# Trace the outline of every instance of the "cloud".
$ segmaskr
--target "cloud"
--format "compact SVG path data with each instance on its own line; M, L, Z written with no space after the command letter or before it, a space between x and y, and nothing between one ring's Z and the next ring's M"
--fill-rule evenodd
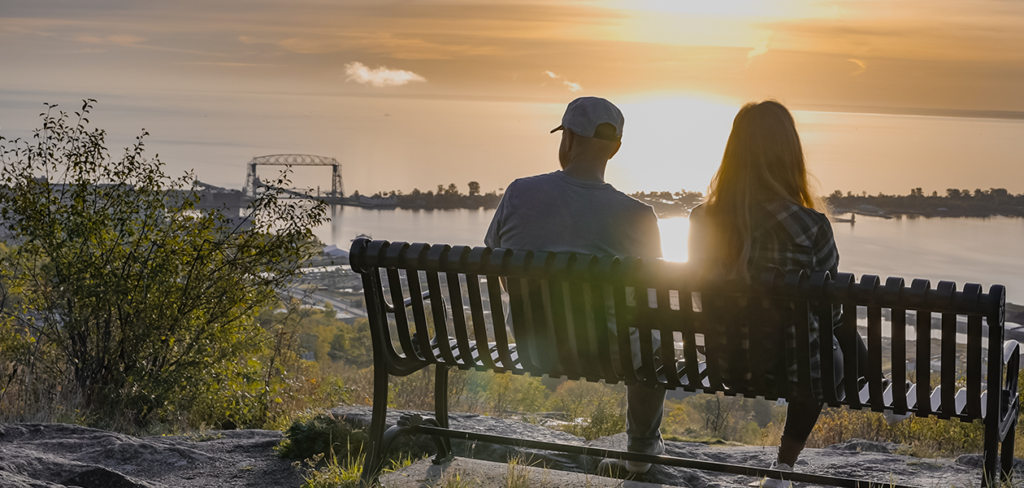
M579 83L573 82L567 80L562 76L554 73L550 71L543 71L542 74L547 76L552 79L562 80L562 85L568 88L572 92L579 92L584 90Z
M762 55L768 52L768 45L770 40L771 34L770 30L751 50L747 52L747 62L745 67L749 67L754 57Z
M866 71L866 65L864 61L856 59L847 59L847 61L854 63L858 66L858 70L851 73L850 74L855 76L860 74Z
M346 81L354 81L361 84L370 84L375 87L396 86L404 85L410 82L423 82L428 81L423 77L410 71L402 70L394 70L381 66L375 69L371 69L360 62L353 62L345 65L345 68L347 77Z

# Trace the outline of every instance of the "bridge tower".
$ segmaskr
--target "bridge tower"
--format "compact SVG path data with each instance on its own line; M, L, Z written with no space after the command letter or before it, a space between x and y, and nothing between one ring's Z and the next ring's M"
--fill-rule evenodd
M343 182L340 163L334 158L311 155L295 154L280 154L255 157L247 164L247 173L243 193L245 197L255 198L257 183L257 166L332 166L331 192L328 196L336 198L344 198Z

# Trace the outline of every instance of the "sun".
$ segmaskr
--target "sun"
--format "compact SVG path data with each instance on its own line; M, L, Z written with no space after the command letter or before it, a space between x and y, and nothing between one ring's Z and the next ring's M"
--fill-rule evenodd
M625 191L705 191L719 164L738 105L732 105L727 102L699 96L657 96L619 105L625 117L622 149L608 164L608 181Z

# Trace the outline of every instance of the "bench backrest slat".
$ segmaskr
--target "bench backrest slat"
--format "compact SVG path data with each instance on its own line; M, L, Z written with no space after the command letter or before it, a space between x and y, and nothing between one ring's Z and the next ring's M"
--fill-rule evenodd
M634 367L631 340L629 328L629 320L622 315L628 310L627 288L623 286L617 286L613 284L611 292L615 314L615 340L617 345L618 357L622 380L628 384L633 384L642 381L638 368Z
M446 282L449 292L447 296L451 304L453 325L461 361L459 365L469 367L478 365L472 358L470 354L470 343L468 335L469 328L466 319L462 288L458 273L454 272L446 272Z
M661 340L661 361L659 365L666 383L671 388L683 387L683 379L678 368L674 344L675 344L676 331L679 327L683 318L681 313L673 308L673 302L669 288L664 286L656 288L657 313L656 324L660 325L659 333ZM679 308L678 299L675 299L676 307Z
M616 364L612 352L613 336L610 332L610 323L607 305L610 301L604 285L600 283L596 284L589 284L591 312L593 317L594 335L596 343L596 359L605 378L621 379L623 377Z
M967 366L966 370L967 394L967 413L970 417L981 418L983 411L980 399L982 387L982 317L978 315L968 315L967 344Z
M552 312L550 306L551 298L547 291L550 285L546 280L532 279L527 281L528 289L528 301L532 319L532 328L535 339L535 346L536 356L543 371L553 371L560 375L563 370L558 355L557 344L554 337Z
M402 282L399 270L394 268L389 268L386 270L387 280L387 286L390 292L391 298L391 304L394 310L393 315L395 323L395 330L399 340L400 347L405 355L414 355L408 357L416 357L414 349L412 345L409 325L406 308L404 305L405 296L403 292Z
M1004 369L1003 356L1004 332L1005 289L1000 285L993 285L988 294L990 300L996 302L990 309L990 313L986 314L986 323L988 327L988 372L986 380L988 389L998 391L1003 388L1012 388L1016 385L1004 385ZM989 395L986 416L994 416L1000 419L1010 406L997 400L1000 396ZM992 429L995 423L988 423L985 429Z
M507 333L507 325L505 316L499 275L504 264L510 260L512 256L511 249L504 252L492 252L486 271L488 302L495 345L499 359L503 368L510 371L515 369L515 362L511 356L510 343Z
M684 389L692 391L701 387L701 379L696 336L698 330L697 317L694 308L694 297L689 283L680 280L681 286L678 286L679 317L680 316L679 326L682 342L684 367L683 371L686 382Z
M842 304L843 312L840 325L837 331L837 337L843 351L857 351L857 303L852 299L855 290L850 289L856 286L852 276L840 273L836 280L838 284L842 285L847 295L847 299ZM860 408L861 404L860 397L860 386L858 381L859 373L859 359L856 354L844 354L843 401L852 408ZM845 278L842 282L837 281Z
M514 369L514 364L509 347L510 342L507 333L507 326L505 318L499 278L497 275L487 275L487 285L488 301L494 338L495 346L503 368L510 370Z
M959 413L956 407L955 398L957 390L957 343L956 339L957 331L957 315L953 313L943 313L941 317L941 347L940 374L942 390L940 408L940 418L949 418Z
M387 320L388 315L385 311L386 304L382 290L380 275L376 268L372 273L363 274L362 278L364 289L367 290L366 297L366 303L371 330L371 338L373 342L374 354L382 354L390 364L401 358L395 349Z
M956 389L956 367L957 363L956 356L956 313L942 312L940 316L940 340L939 353L940 364L938 406L936 413L939 418L950 418L957 414L955 402ZM934 297L930 301L945 304L950 304L956 291L956 284L949 281L940 281L936 286Z
M527 313L528 299L525 290L526 284L524 279L511 278L507 280L507 291L509 295L509 316L511 320L513 335L516 341L520 367L534 375L540 369L535 358L535 347L536 335L532 333L530 325L532 321Z
M907 377L906 372L906 309L900 308L890 308L892 347L891 345L892 383L892 398L894 413L902 415L907 412L907 397L908 391L906 383ZM903 280L899 279L896 285L890 287L897 296L904 288Z
M415 339L421 356L429 363L436 363L437 360L433 353L430 341L431 336L428 330L428 325L426 321L426 307L422 296L423 294L420 281L419 271L415 269L406 270L406 279L416 332Z
M882 365L883 355L878 353L869 355L868 362L867 374L870 397L870 406L872 411L880 412L892 405L886 405L883 396L883 370ZM868 329L867 346L869 351L882 351L882 308L870 305L867 309Z
M833 340L835 329L835 325L832 305L828 303L818 303L814 305L815 313L819 320L819 349L822 378L836 378L836 373L834 363L834 355L838 352L833 349ZM832 382L821 380L822 400L830 406L836 407L841 405L840 396L837 390L842 389L844 385L836 385ZM816 281L825 277L814 277Z
M432 270L426 272L428 292L431 297L439 297L430 299L431 316L433 320L435 334L434 337L439 338L447 338L452 337L448 326L449 314L446 308L445 300L441 299L442 295L440 279L440 274L436 271ZM456 364L456 360L452 351L450 340L438 340L437 345L443 360L445 364Z
M476 342L479 363L485 368L493 370L498 368L492 357L489 351L490 334L488 334L486 321L484 316L484 312L480 284L480 276L474 273L465 275L467 296L470 306L470 318L472 325L473 338Z
M918 416L925 417L932 413L930 405L931 381L931 312L918 310L916 314L916 356L915 361L916 411Z
M640 364L640 369L645 379L649 381L659 381L657 372L658 366L655 362L655 352L652 329L648 327L638 328L638 341ZM634 300L636 311L634 315L637 323L654 325L658 323L657 309L650 306L651 297L649 295L649 289L642 283L634 289Z

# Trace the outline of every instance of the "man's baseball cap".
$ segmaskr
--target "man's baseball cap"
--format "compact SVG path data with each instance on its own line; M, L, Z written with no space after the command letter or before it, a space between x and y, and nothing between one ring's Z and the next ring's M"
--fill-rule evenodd
M562 119L562 125L553 129L551 133L561 130L567 129L578 135L597 138L614 142L620 142L624 123L624 118L621 112L616 106L606 99L597 97L580 97L569 103ZM614 129L614 132L608 126L598 127L602 124L610 124Z

